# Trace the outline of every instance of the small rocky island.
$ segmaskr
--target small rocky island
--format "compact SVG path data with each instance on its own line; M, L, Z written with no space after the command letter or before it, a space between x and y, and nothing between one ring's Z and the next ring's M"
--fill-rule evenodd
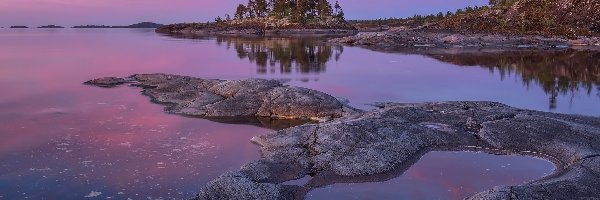
M265 0L250 0L247 5L239 4L233 16L227 15L223 18L217 17L214 22L200 23L184 23L167 25L156 29L156 32L166 34L179 34L210 35L214 34L223 35L289 35L300 34L323 35L345 35L354 34L359 31L345 20L343 10L338 1L333 5L326 0L282 0L272 1L271 5Z
M36 28L63 28L65 27L54 25L46 25L44 26L40 26Z
M332 96L315 90L284 85L280 81L257 79L235 80L217 80L165 74L141 74L123 78L115 77L100 78L88 81L84 84L102 87L113 87L124 84L143 88L143 94L150 96L154 102L165 104L167 112L209 118L229 118L268 117L276 119L286 119L301 118L318 120L318 124L306 124L255 137L251 140L261 146L261 159L247 164L238 170L225 173L201 189L196 199L303 199L310 190L336 183L357 183L369 181L384 181L399 176L426 152L438 150L475 150L499 154L518 154L533 155L553 161L557 166L556 172L539 180L515 186L500 186L474 195L469 199L596 199L600 193L600 118L544 112L520 109L493 102L383 103L376 104L378 108L370 111L359 110L346 105ZM311 179L302 186L284 184L288 181L307 177Z
M74 26L71 28L157 28L162 26L164 25L152 22L140 22L142 23L131 24L133 25L120 26L116 26L98 25L84 25Z

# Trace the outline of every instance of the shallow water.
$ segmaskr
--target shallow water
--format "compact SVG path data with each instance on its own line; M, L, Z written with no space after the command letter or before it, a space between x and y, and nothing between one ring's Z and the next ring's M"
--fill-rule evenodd
M313 190L306 195L307 200L334 199L463 199L473 195L478 192L490 189L495 186L508 185L519 185L551 174L556 169L552 162L527 156L505 155L495 155L478 152L436 152L428 153L397 178L381 182L357 183L340 183L319 188Z
M368 104L379 101L414 102L456 100L485 100L501 102L513 106L544 111L600 116L599 71L598 56L592 53L566 53L554 55L511 54L487 57L449 57L380 53L360 48L324 46L319 39L253 38L209 38L191 39L160 36L149 30L110 29L16 30L0 29L0 115L0 199L45 198L54 199L91 197L102 198L183 198L191 196L202 186L225 171L236 169L259 156L257 147L249 141L251 137L270 132L268 128L247 124L224 124L205 120L165 114L161 106L149 103L148 98L139 94L139 89L126 87L107 89L85 86L80 83L90 79L105 76L125 76L137 73L169 73L219 79L268 78L289 80L288 84L316 89L346 100L353 106L365 109L372 109Z

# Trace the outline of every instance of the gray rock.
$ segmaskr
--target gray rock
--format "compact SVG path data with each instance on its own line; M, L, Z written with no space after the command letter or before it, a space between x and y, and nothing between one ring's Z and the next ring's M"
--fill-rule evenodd
M100 87L104 87L108 88L117 86L122 84L131 82L132 80L127 78L107 77L103 78L99 78L91 80L84 82L84 84L97 86Z
M438 103L407 104L383 103L380 109L354 116L341 118L320 124L306 125L285 129L266 135L256 137L251 140L261 146L262 159L244 167L241 172L252 170L252 177L257 177L255 184L271 183L277 184L309 175L313 178L300 189L293 190L287 195L300 199L311 189L335 183L347 182L385 181L398 176L423 155L430 150L457 150L473 148L490 151L490 153L519 154L532 154L552 160L558 167L557 172L548 178L518 186L500 187L475 195L471 199L563 199L600 198L600 183L597 172L600 164L596 158L600 150L600 118L558 114L517 109L502 104L490 102L440 102ZM277 167L273 167L268 163L277 163Z
M317 91L284 85L276 81L256 79L233 81L200 79L191 77L160 74L146 74L121 79L117 78L98 79L86 83L100 86L121 84L133 81L135 86L144 87L144 93L159 103L166 103L168 112L209 117L231 117L268 116L274 118L298 118L327 119L318 124L307 124L281 130L265 135L255 137L251 140L261 146L261 159L243 166L240 170L226 173L202 188L196 199L301 199L312 189L335 183L383 181L399 176L423 155L431 150L454 150L477 149L494 153L535 155L553 161L557 166L557 171L551 176L518 186L497 187L474 195L470 199L600 199L600 118L523 110L492 102L444 102L411 104L389 103L379 103L376 110L365 112L344 105L333 97ZM303 186L288 185L284 182L310 176L310 180Z
M595 37L582 37L577 40L567 40L561 37L548 37L521 35L522 36L490 34L478 34L460 33L441 30L420 30L392 30L380 32L362 33L344 37L331 39L330 43L337 44L358 46L374 50L385 51L394 51L410 53L445 53L450 54L456 51L465 52L482 51L484 48L486 51L499 50L503 51L510 50L549 50L551 51L569 49L584 50L592 50L596 51L600 50L596 44L600 41Z
M309 89L284 85L280 82L275 80L254 79L236 80L219 80L203 79L184 76L161 74L140 74L125 78L107 77L84 82L86 84L104 87L110 87L127 83L133 83L132 85L144 88L143 94L151 97L153 102L165 104L167 112L171 113L210 118L268 117L276 119L302 119L318 121L328 120L341 117L348 114L358 112L357 110L348 107L330 95Z

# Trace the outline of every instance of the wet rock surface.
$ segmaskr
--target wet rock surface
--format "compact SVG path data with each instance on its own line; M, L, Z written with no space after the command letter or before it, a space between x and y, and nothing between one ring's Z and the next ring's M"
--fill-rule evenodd
M254 79L235 81L209 80L180 76L155 74L131 76L135 85L145 88L144 93L163 103L171 103L170 110L177 112L196 113L206 116L233 116L256 115L306 116L327 116L331 119L317 124L307 124L281 130L265 135L255 137L251 140L261 147L261 159L245 165L239 170L226 173L203 187L196 199L302 199L312 189L336 183L352 183L385 181L399 176L427 152L435 150L469 150L476 149L493 153L536 155L553 161L557 166L556 173L536 181L517 186L498 187L474 195L470 199L599 199L600 190L600 118L575 115L558 114L519 109L492 102L445 102L412 104L390 103L377 104L378 109L365 112L346 107L330 96L316 91L285 86L276 81ZM287 181L299 179L308 176L312 178L303 186L285 185Z
M275 119L303 119L315 121L327 120L341 117L348 114L359 112L358 110L348 107L330 95L320 92L304 88L288 86L276 80L250 79L229 81L225 80L203 79L185 76L161 74L138 74L127 78L109 77L96 79L85 82L85 84L103 87L112 87L130 82L134 86L143 88L143 94L151 97L153 102L166 105L166 111L170 113L209 118L225 121L236 118L265 117Z
M570 49L593 50L600 50L600 37L583 37L572 39L557 36L553 37L519 35L483 34L472 34L440 30L436 30L414 29L416 30L393 30L381 32L362 32L356 35L333 39L329 42L336 44L358 46L375 50L388 51L425 52L446 52L450 53L460 51L484 51L529 50L533 49L540 50L553 50Z

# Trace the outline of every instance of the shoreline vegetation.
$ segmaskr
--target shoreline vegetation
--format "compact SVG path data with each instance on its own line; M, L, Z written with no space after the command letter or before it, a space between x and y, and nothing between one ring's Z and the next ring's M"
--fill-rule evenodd
M443 52L456 54L462 51L478 51L482 49L503 51L508 50L553 50L568 49L600 51L600 5L595 1L557 0L490 0L488 6L460 9L455 12L439 13L435 15L422 16L416 15L410 18L400 19L359 20L349 22L361 30L360 34L343 38L333 39L329 41L335 44L359 46L374 50L408 52L414 53L431 52L439 53Z
M528 49L542 50L571 49L600 51L600 5L594 1L581 2L574 0L490 0L489 5L472 7L423 16L418 14L412 17L369 20L345 20L344 11L337 1L332 5L326 0L251 0L246 4L239 4L232 16L216 17L214 22L200 23L184 23L167 25L156 29L157 33L167 34L198 35L331 35L347 37L331 39L330 44L360 46L374 50L407 52L412 51L437 51L446 49L470 49L519 50Z
M346 21L344 15L344 11L337 0L333 5L326 0L249 0L247 4L239 4L236 9L233 17L227 14L223 19L219 15L214 22L200 23L184 23L167 25L156 29L156 32L167 34L189 34L202 35L211 34L234 35L277 35L281 34L286 35L302 34L331 35L350 35L358 33L358 30Z

